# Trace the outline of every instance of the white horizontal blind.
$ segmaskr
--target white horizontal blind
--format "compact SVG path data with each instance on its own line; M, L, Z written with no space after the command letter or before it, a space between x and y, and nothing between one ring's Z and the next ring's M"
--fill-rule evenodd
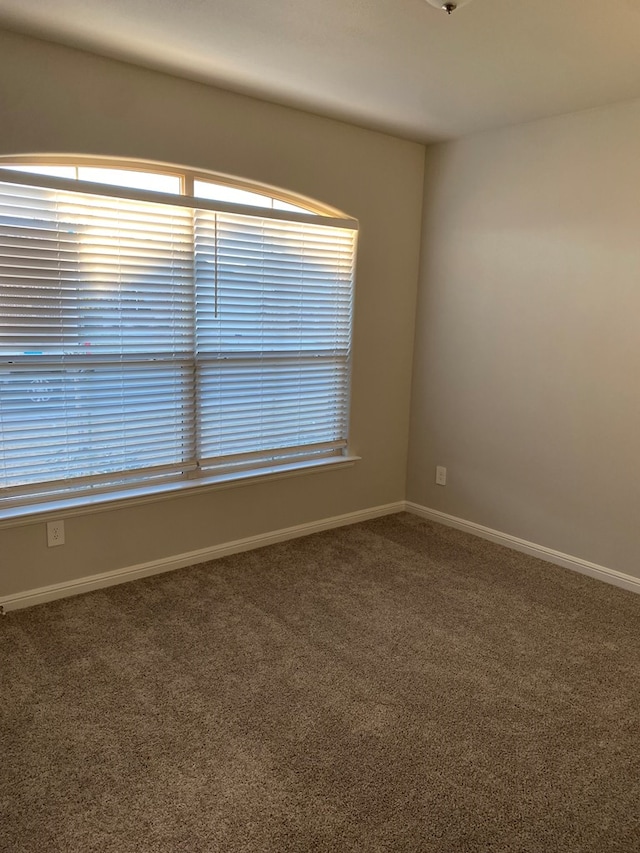
M243 215L179 204L60 189L34 185L32 175L26 183L0 181L0 498L21 502L60 489L93 490L158 478L193 476L195 470L256 468L340 454L346 443L355 232L347 227L283 220L267 211Z
M84 483L159 471L178 471L193 465L193 269L191 211L179 207L4 183L0 185L0 357L0 420L1 438L0 475L4 489L20 493L72 481Z
M198 210L195 214L198 385L200 450L203 467L222 461L229 464L263 451L265 459L276 458L285 447L290 454L332 454L346 445L354 242L353 230Z

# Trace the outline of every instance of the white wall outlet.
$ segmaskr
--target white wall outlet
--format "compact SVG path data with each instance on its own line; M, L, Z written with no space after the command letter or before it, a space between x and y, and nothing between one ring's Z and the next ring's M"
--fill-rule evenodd
M446 467L440 466L436 466L436 472L435 481L437 485L444 486L446 485L447 475L447 471Z
M48 547L63 545L65 542L64 520L59 520L57 521L52 521L47 523L47 543Z

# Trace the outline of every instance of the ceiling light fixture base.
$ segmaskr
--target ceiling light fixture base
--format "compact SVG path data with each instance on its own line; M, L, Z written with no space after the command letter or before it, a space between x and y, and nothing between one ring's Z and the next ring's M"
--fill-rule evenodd
M471 0L455 0L455 2L443 2L443 0L426 0L427 3L437 9L444 11L450 16L455 11L466 5Z

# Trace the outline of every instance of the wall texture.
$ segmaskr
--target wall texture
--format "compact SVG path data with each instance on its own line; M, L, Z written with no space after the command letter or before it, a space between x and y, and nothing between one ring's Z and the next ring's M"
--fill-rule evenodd
M409 500L640 578L640 218L640 101L488 133L428 149L425 183L424 245L417 317L408 484ZM434 465L447 465L449 480L445 489L434 484Z
M0 597L23 591L178 554L269 531L404 499L415 300L417 283L424 156L421 145L14 34L0 32L0 154L37 153L78 153L156 160L207 169L283 187L327 203L360 220L352 393L351 450L363 458L354 467L133 506L67 519L65 546L47 550L43 521L0 528Z

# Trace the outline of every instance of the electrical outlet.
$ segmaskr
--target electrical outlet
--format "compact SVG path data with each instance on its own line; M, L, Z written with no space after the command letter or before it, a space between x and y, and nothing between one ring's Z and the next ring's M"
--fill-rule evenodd
M435 480L436 484L442 486L446 486L447 475L447 471L446 467L440 466L436 466L436 475Z
M65 541L64 521L62 520L47 522L47 543L48 547L63 545Z

